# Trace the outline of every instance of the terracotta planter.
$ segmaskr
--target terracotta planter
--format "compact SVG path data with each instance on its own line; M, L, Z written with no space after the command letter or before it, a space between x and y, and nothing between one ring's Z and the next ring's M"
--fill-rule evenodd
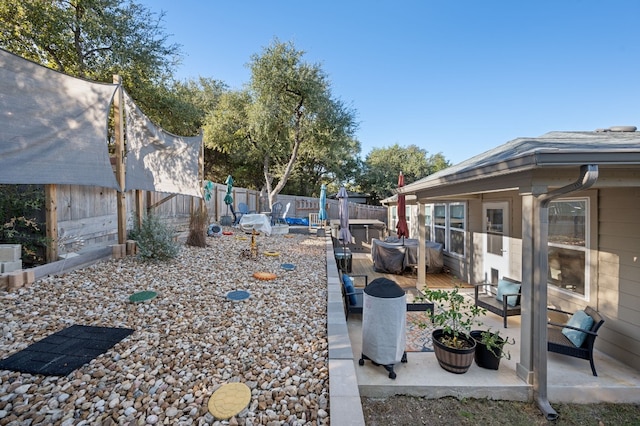
M459 349L449 347L440 342L440 338L447 333L442 329L437 329L432 332L432 338L434 347L434 351L439 364L444 370L457 374L461 374L467 372L474 360L476 342L473 338L466 336L460 336L457 338L465 340L469 344L469 348Z
M499 341L502 342L500 346L495 348L494 349L495 354L490 351L485 344L481 343L482 335L483 331L477 330L473 330L470 334L476 341L476 347L474 356L475 362L479 367L487 369L498 370L502 352L502 347L505 343L503 339L499 338Z

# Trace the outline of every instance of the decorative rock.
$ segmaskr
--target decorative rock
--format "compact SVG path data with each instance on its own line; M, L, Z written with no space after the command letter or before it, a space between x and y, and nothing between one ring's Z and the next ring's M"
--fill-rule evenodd
M0 352L10 354L71 324L88 324L132 328L136 331L107 352L66 377L35 377L0 370L0 424L28 424L37 418L43 424L105 425L130 424L240 424L246 426L265 424L328 424L328 351L326 329L326 301L325 242L292 233L290 238L260 237L269 250L280 253L280 257L260 256L256 259L244 260L237 255L250 244L232 237L202 249L183 246L177 260L169 262L144 263L131 256L99 263L58 276L50 275L12 293L0 292L0 343ZM205 408L206 398L226 382L245 383L251 394L247 407L227 421L217 421ZM129 304L128 297L141 289L154 289L160 296L151 303ZM242 288L251 292L250 303L229 303L223 295ZM258 281L253 277L254 270L274 274L278 269L288 280ZM295 264L295 270L283 271L279 259Z

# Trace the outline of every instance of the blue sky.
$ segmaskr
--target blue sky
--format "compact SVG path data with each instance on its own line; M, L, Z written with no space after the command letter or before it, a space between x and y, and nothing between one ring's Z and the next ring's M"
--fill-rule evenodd
M333 94L356 111L363 157L374 148L416 145L432 154L441 153L454 164L518 137L535 137L554 130L578 131L621 125L640 125L639 107L640 95L640 0L510 0L368 1L330 0L308 1L275 0L269 1L137 0L154 12L166 12L163 25L171 43L180 44L185 55L176 76L183 79L201 76L222 80L233 89L239 89L251 78L246 64L275 39L293 43L297 49L305 51L305 61L319 64L330 78Z

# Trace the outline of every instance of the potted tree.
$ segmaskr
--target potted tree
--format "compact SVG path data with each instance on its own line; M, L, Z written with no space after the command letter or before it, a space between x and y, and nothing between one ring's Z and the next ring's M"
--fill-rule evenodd
M473 326L482 324L477 318L486 314L486 309L474 305L472 298L467 298L459 292L459 287L455 287L452 291L439 289L435 290L425 290L425 298L437 305L432 316L433 325L437 327L432 333L435 354L440 366L447 371L459 374L465 373L473 363L476 345L476 340L471 337L470 333Z

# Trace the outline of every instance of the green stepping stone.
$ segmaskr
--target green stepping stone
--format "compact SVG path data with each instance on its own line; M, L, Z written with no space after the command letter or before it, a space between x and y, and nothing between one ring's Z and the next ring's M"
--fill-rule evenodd
M129 298L129 301L133 303L137 303L142 302L153 299L157 296L157 293L153 291L143 291L132 294Z

